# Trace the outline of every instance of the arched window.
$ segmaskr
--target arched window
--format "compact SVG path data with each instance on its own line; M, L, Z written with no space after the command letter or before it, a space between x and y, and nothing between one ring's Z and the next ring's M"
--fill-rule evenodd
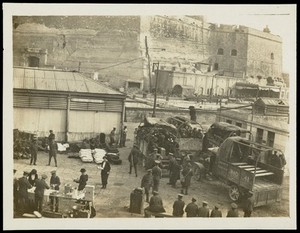
M271 59L274 60L274 53L271 53Z
M223 55L224 54L224 50L221 48L219 48L217 54L219 55Z
M237 56L237 51L238 50L235 49L231 50L231 56Z

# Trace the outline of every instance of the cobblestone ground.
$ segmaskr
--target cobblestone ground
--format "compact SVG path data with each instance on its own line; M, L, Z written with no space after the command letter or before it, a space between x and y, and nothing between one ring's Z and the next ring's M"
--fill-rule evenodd
M63 190L64 185L68 183L77 186L72 180L80 177L80 168L85 167L89 176L88 185L95 185L95 200L94 205L97 212L96 218L112 218L117 217L132 218L143 218L143 214L137 214L129 213L130 193L136 188L140 186L141 178L146 172L144 168L140 165L138 167L138 178L133 174L128 174L129 170L129 163L127 158L132 146L133 130L139 124L133 123L128 123L129 132L125 148L120 148L120 157L122 160L122 165L113 165L108 180L107 189L101 189L101 182L100 171L95 163L83 163L80 159L72 158L68 158L68 154L58 154L57 158L58 162L58 168L54 167L54 160L50 166L45 166L48 162L48 153L42 152L38 152L37 166L29 165L29 159L14 160L14 167L17 171L16 176L21 178L23 171L31 171L34 167L40 175L44 173L50 177L50 171L56 168L57 174L61 180L61 190ZM188 194L183 199L187 205L194 196L198 201L199 206L203 200L208 201L211 210L216 203L221 205L220 209L225 217L231 202L228 196L227 186L216 180L212 181L206 180L199 182L193 180ZM283 197L281 202L267 206L259 207L254 210L253 217L289 217L289 180L286 176L283 187ZM180 190L179 180L176 189L167 184L169 180L168 178L162 178L159 191L164 202L164 206L168 214L172 214L172 206L177 197ZM240 210L240 217L243 213L241 207ZM144 201L144 207L149 205ZM48 177L47 182L50 182Z

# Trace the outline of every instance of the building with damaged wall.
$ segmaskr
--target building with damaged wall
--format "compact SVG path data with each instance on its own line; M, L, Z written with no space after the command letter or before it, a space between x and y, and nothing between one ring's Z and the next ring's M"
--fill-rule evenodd
M203 77L207 76L205 83L211 83L212 93L228 95L235 86L227 84L235 80L240 82L242 78L245 83L254 83L265 86L277 86L282 84L282 88L285 88L281 77L282 67L282 42L280 37L272 34L267 29L261 31L242 26L210 24L203 16L169 16L157 15L153 16L62 16L52 17L22 16L14 17L13 48L15 66L45 67L79 71L87 76L108 84L115 88L133 88L148 91L154 91L155 77L152 64L159 62L159 68L162 76L164 72L170 72L169 78L176 78L171 88L180 83L188 83L190 78L199 74L200 78L192 78L191 82L200 84L194 88L196 93L208 95L208 84L204 85ZM215 78L221 80L229 77L230 81L220 81L212 82ZM213 77L214 73L209 72L215 72L218 74Z

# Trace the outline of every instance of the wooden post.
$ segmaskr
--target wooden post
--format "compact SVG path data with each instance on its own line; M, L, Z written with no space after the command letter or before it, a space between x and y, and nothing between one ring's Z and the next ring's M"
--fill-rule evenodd
M65 132L66 136L65 134L66 142L70 141L69 140L69 124L70 108L70 95L68 95L67 98L67 102L66 117L66 134Z
M148 68L149 82L149 93L151 93L152 86L151 77L151 73L150 62L150 58L148 48L147 40L147 36L145 36L145 40L146 54L148 64Z

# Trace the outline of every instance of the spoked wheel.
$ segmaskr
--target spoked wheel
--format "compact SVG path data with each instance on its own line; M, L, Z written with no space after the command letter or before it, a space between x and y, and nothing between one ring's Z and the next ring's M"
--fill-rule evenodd
M240 193L239 189L236 185L232 185L231 187L230 185L229 192L229 196L232 201L238 201L239 199L241 194Z

